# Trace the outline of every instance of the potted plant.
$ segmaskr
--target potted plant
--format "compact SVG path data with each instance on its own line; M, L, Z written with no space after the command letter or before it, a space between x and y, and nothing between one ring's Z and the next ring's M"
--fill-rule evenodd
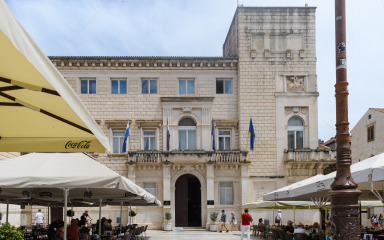
M134 217L138 214L133 210L132 209L129 213L129 215L131 219L130 223L133 224L134 220Z
M218 227L217 226L215 223L218 217L218 212L211 212L210 214L210 218L212 222L212 224L210 226L210 231L217 232Z
M23 240L24 238L24 231L16 228L15 226L11 225L9 224L11 223L5 223L0 226L0 240L11 240L9 239L16 240Z
M171 231L172 229L172 223L167 222L172 219L172 215L171 212L165 212L165 216L164 218L166 221L166 223L163 223L163 230L166 231Z

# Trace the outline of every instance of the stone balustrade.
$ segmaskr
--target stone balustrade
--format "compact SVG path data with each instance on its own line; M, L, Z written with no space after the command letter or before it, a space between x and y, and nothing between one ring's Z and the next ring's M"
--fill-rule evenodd
M235 164L247 162L247 151L215 151L217 152L209 151L193 151L190 150L186 151L132 151L128 152L128 164L154 164L187 163L193 163L191 164L200 163L205 163L212 164L210 163L223 164Z
M285 150L284 153L284 161L287 162L301 162L299 163L308 162L336 162L336 151L328 150L329 149L324 150L316 149L297 149L293 150Z

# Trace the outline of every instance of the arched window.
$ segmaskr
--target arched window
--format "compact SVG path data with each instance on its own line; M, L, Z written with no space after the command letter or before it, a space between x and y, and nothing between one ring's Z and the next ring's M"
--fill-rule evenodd
M288 120L288 149L292 149L303 148L304 146L304 125L302 119L298 117L293 117Z
M190 118L184 118L179 122L178 127L179 148L179 149L184 150L188 149L191 150L196 150L196 124L194 120Z

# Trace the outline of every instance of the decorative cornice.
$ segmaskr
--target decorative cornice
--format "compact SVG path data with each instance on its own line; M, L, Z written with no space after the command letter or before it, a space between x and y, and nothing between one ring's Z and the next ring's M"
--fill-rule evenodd
M79 57L73 56L49 56L50 59L54 65L58 68L126 68L131 69L135 68L154 69L162 68L175 69L195 68L212 69L237 69L238 58L217 57L139 57L129 57L119 56L115 57L101 56L83 56Z
M160 97L162 103L163 102L213 102L214 98L215 97Z
M137 120L135 121L137 126L140 127L161 127L162 123L162 120Z

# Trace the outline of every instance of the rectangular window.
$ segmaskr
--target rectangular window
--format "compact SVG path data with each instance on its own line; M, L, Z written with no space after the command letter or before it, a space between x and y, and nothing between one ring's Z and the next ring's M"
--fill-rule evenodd
M196 150L196 130L182 129L180 130L178 130L179 144L179 149L182 150Z
M232 205L233 203L233 193L232 186L233 186L232 182L220 182L220 204L223 205Z
M219 150L229 150L231 149L230 145L231 139L231 131L229 130L219 130Z
M157 80L153 80L145 79L143 80L142 81L142 94L156 94L157 92Z
M373 141L374 141L374 125L370 126L367 128L367 130L368 142Z
M194 82L196 82L192 79L193 80L179 80L179 94L193 94L195 93L195 89Z
M156 183L154 182L146 182L148 183L144 183L143 186L144 189L151 194L156 197Z
M232 80L216 80L216 93L219 94L231 94L232 92Z
M96 80L88 79L83 79L80 81L81 87L81 94L96 94Z
M123 148L125 132L123 131L113 131L113 153L122 153L122 148Z
M154 130L144 130L143 133L143 150L155 150L156 148L156 131Z
M126 94L127 92L127 80L121 79L112 79L111 82L111 93L114 94Z

